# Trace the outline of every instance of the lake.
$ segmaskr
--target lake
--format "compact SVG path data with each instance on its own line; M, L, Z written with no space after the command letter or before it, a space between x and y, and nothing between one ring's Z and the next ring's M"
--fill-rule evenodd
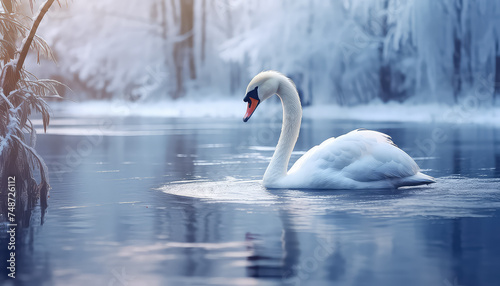
M380 131L390 135L398 146L414 157L425 173L437 178L437 183L429 186L393 190L331 191L301 190L266 190L259 183L279 137L280 118L252 118L247 124L236 118L151 118L139 117L113 118L55 117L46 134L39 133L37 148L49 167L52 187L47 210L34 209L28 224L18 230L17 273L15 280L8 278L2 259L1 285L321 285L422 285L463 286L500 285L500 129L492 126L425 123L374 122L304 119L299 139L291 159L292 163L306 151L326 139L361 127ZM6 254L6 236L2 230L1 253Z

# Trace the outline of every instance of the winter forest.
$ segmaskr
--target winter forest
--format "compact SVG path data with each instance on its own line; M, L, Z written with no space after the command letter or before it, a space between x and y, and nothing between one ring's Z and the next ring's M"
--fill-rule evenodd
M242 97L249 79L259 71L272 69L279 70L294 80L300 92L303 105L334 104L343 106L379 102L439 103L448 104L459 103L470 94L474 94L478 105L491 106L500 95L500 2L491 0L445 0L441 1L389 0L282 1L272 0L172 0L124 1L104 0L95 2L77 1L54 8L40 28L40 32L52 48L58 63L54 66L44 62L40 67L32 67L37 75L58 80L71 87L74 92L65 96L74 99L119 99L150 102L162 99L197 98L208 93L221 97Z
M0 285L360 285L387 286L454 285L481 286L500 285L500 58L500 0L15 0L0 0Z

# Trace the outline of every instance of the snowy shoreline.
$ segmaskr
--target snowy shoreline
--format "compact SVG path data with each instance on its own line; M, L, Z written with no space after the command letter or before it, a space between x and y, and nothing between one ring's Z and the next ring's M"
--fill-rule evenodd
M452 106L441 104L372 103L368 105L360 105L347 107L332 104L308 106L304 108L303 117L307 119L325 119L371 121L414 122L461 124L479 124L500 126L500 109L495 107L468 107L461 105ZM246 104L239 99L228 99L211 101L186 99L174 101L169 100L147 103L136 103L116 100L112 101L55 102L51 102L52 115L56 117L125 117L129 116L144 117L183 118L241 118L246 110ZM281 106L278 103L260 106L256 114L260 118L267 118L281 115Z

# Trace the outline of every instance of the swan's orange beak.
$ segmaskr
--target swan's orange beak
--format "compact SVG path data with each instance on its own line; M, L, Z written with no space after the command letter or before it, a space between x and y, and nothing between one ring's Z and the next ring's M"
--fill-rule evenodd
M244 122L247 122L252 115L259 104L261 100L259 99L258 92L258 87L257 85L254 89L248 92L243 100L244 102L248 102L248 105L246 113L243 119Z
M260 100L253 98L250 97L248 101L248 105L246 113L243 119L244 122L247 122L252 115L256 109L260 102Z

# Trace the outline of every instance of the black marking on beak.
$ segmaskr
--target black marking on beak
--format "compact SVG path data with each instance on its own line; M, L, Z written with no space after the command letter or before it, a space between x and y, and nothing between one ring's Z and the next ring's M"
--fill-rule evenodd
M260 100L258 96L258 87L257 85L254 89L248 92L243 100L245 102L250 102L250 98L253 98L259 101L260 103Z
M244 102L248 102L247 111L243 119L244 122L247 122L257 107L260 103L260 100L258 96L258 87L255 87L254 89L248 92L243 100Z

